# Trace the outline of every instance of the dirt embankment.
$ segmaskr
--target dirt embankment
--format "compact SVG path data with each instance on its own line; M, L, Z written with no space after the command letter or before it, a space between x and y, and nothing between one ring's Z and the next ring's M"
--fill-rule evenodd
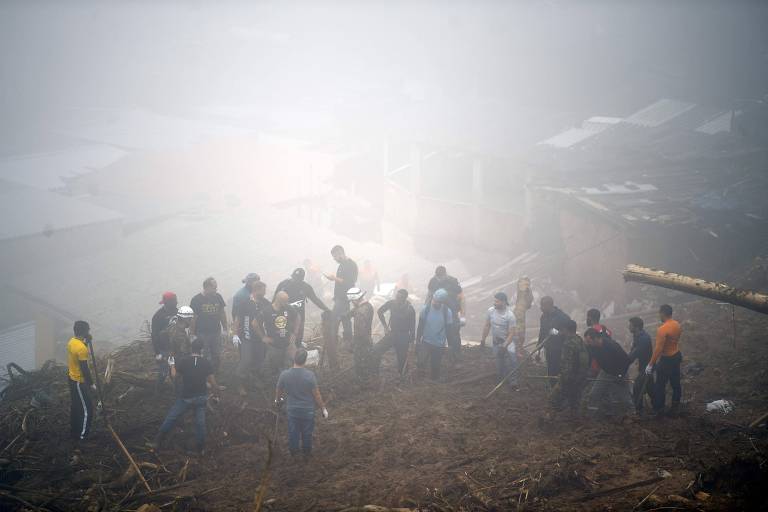
M677 417L600 419L547 416L547 390L541 366L531 365L524 371L519 392L503 389L487 400L482 397L496 384L493 376L473 380L494 370L490 352L467 348L459 365L447 369L444 382L433 383L411 379L399 383L390 354L384 360L381 381L376 389L359 389L351 373L318 372L322 391L329 400L330 420L317 420L314 456L308 462L292 461L287 454L284 417L278 423L278 442L265 509L279 511L341 510L370 504L424 510L630 510L648 497L637 509L757 509L767 480L768 435L764 426L750 429L747 425L768 409L768 317L737 309L735 347L731 308L700 301L675 311L684 326L684 413ZM99 419L92 438L73 465L67 437L69 404L63 367L46 368L11 386L0 404L0 503L4 510L135 510L148 502L166 510L251 510L267 456L267 443L275 431L275 418L270 406L271 390L252 392L245 400L236 395L231 377L236 354L227 351L221 381L228 386L219 402L210 402L208 453L201 458L187 454L193 431L190 417L176 430L167 450L158 456L147 448L173 399L170 388L156 395L149 384L154 366L148 342L137 342L115 354L115 372L106 402L115 428L140 465L154 493L148 495ZM706 402L722 398L733 400L736 409L728 416L704 412ZM52 401L40 409L29 406L34 392L40 402ZM351 364L351 354L345 353L345 365Z

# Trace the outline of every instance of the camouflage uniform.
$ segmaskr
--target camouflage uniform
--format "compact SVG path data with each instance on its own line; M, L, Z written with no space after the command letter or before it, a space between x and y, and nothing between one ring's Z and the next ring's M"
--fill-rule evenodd
M378 362L373 350L372 335L372 324L374 313L373 306L368 302L364 302L353 309L350 313L354 322L353 327L353 356L355 372L361 383L366 381L372 376L378 374Z
M167 328L168 337L170 341L171 353L176 357L190 354L190 344L191 340L186 327L178 318L174 317Z
M590 357L585 344L580 336L573 334L566 339L563 344L560 362L560 379L554 386L551 397L551 405L556 410L561 410L567 405L571 411L575 412L579 409L582 393L590 366Z

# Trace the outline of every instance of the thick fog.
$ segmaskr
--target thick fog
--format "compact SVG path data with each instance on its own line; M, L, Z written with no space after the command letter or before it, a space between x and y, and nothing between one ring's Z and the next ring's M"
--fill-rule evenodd
M757 253L762 225L722 228L723 208L734 215L747 201L718 193L742 178L717 179L719 169L747 173L743 192L752 206L738 218L756 222L766 212L754 183L765 186L765 108L768 80L768 5L763 2L579 2L552 0L524 2L48 2L4 1L0 6L0 181L4 212L0 234L1 287L0 331L32 323L62 344L74 318L90 320L95 339L116 345L136 338L164 291L174 291L185 305L207 276L215 276L228 303L246 272L258 272L272 294L275 285L308 260L316 271L336 272L329 248L340 243L361 267L367 259L387 287L406 286L421 299L436 265L442 264L466 286L470 308L487 308L496 287L514 294L514 282L522 275L532 275L535 294L553 293L572 310L595 305L620 314L643 305L614 286L622 265L634 262L685 272L689 263L711 278L725 279L735 240L745 241L744 257ZM670 255L647 245L655 225L634 227L642 220L657 221L692 248ZM614 219L609 222L567 213L565 201L546 194L560 194ZM629 205L630 191L669 191L680 185L688 195L647 196ZM591 258L596 248L602 257L573 266L574 257ZM711 168L713 180L698 181ZM329 283L317 286L329 297Z

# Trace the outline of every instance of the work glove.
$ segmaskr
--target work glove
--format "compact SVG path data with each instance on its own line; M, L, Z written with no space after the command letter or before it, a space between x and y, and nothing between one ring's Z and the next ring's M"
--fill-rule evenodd
M235 347L239 347L241 343L241 341L238 335L233 335L232 340L232 342Z
M322 410L322 415L324 419L328 419L329 415L327 408L324 407Z
M648 375L652 375L653 371L653 366L652 364L648 364L645 369L645 374Z
M555 329L557 328L552 328L549 333L549 334L553 336L557 336L559 334L559 330Z
M163 355L162 353L158 353L157 355L156 353L155 360L157 361L161 361L163 359Z
M197 335L193 334L192 333L189 337L190 343L192 343L197 339Z
M459 317L459 325L462 327L466 325L466 318L462 316L463 317Z
M96 384L91 384L90 388L94 391L97 391L97 387Z
M103 404L101 400L99 400L98 402L97 400L96 408L98 412L101 412L103 409Z
M168 365L170 366L174 366L175 364L175 360L174 356L169 356L168 359Z

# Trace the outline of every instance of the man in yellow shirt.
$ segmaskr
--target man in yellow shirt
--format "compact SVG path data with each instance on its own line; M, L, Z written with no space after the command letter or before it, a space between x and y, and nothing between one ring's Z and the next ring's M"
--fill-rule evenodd
M93 386L88 364L89 349L88 345L91 341L90 328L87 322L79 320L74 323L74 336L69 341L67 345L68 376L71 399L71 408L70 412L71 422L71 436L73 440L80 441L86 439L90 431L94 412L93 403L90 397L90 390Z
M653 404L654 410L657 414L663 412L665 405L666 386L668 381L672 389L672 413L678 409L681 398L680 368L682 359L682 355L679 349L679 343L681 335L681 328L679 323L672 318L673 310L669 304L663 304L659 310L661 325L657 331L655 345L651 359L646 368L646 374L650 375L656 370L656 377Z

